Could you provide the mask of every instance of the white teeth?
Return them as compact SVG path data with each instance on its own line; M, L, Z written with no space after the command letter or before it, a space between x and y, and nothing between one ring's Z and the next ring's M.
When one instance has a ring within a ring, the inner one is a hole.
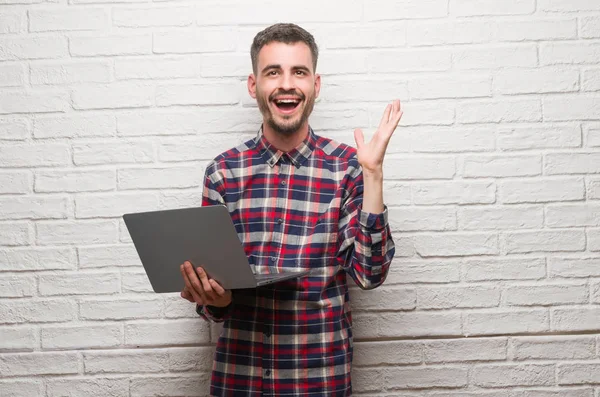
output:
M295 104L299 102L296 100L288 99L284 99L282 100L278 100L275 102L279 103L283 103L288 104L292 103Z

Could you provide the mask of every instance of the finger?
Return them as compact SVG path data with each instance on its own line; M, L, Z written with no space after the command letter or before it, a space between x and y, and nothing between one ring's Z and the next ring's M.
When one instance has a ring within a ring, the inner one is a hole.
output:
M392 108L392 104L388 104L385 109L379 127L380 130L389 120Z
M214 291L219 297L223 297L225 295L226 291L217 281L213 279L209 279L209 283L210 283Z
M363 133L361 129L357 128L354 132L354 136L357 147L357 149L360 149L364 144L364 137Z
M181 292L181 297L191 302L195 302L195 300L192 295L187 288L183 288L185 289Z
M214 300L216 297L212 287L210 283L209 284L209 279L206 273L202 267L198 267L196 270L200 280L201 286L203 289L204 294L203 294L206 298L210 300Z
M189 270L192 266L190 262L185 262L180 268L182 274L184 279L185 287L190 293L194 299L195 302L199 304L204 304L205 300L202 295L200 291L193 286L194 280L189 276ZM195 282L199 284L196 276L195 278ZM192 274L195 274L192 267Z

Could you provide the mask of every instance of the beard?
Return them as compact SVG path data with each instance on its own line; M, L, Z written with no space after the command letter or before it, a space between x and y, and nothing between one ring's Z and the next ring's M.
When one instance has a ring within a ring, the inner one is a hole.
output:
M308 119L313 110L316 97L315 97L314 93L307 97L303 93L292 90L279 90L266 98L260 95L257 95L257 102L259 109L268 125L277 133L287 137L293 135ZM283 120L276 120L269 106L269 102L273 102L275 98L280 95L292 95L297 97L301 100L298 106L304 106L299 118L296 114L289 116L283 116Z

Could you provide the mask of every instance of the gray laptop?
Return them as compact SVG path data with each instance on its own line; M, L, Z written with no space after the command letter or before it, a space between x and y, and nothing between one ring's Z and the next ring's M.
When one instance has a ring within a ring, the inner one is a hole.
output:
M195 267L202 266L211 278L215 279L226 289L254 288L306 275L309 270L299 271L280 269L273 269L273 273L265 274L254 274L247 258L228 211L224 205L124 214L123 218L154 291L158 293L179 292L184 288L183 277L180 272L180 265L185 261L190 261Z

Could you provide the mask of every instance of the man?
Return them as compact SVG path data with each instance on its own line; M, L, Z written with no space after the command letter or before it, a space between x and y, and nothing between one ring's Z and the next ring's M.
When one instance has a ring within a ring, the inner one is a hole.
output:
M316 73L318 50L312 35L294 24L276 24L256 34L251 49L253 72L248 78L248 92L257 102L263 117L263 124L256 138L219 155L207 166L203 195L203 205L226 204L249 259L257 273L269 273L281 268L311 269L308 276L251 290L226 291L200 267L195 270L188 261L180 267L186 284L181 297L197 304L197 312L206 319L225 323L215 353L211 385L211 396L351 396L352 331L346 274L363 289L375 288L385 280L395 250L382 197L382 163L387 145L402 115L399 101L395 101L386 108L379 128L370 142L365 144L361 130L355 130L356 149L316 135L307 122L321 87L321 78Z

